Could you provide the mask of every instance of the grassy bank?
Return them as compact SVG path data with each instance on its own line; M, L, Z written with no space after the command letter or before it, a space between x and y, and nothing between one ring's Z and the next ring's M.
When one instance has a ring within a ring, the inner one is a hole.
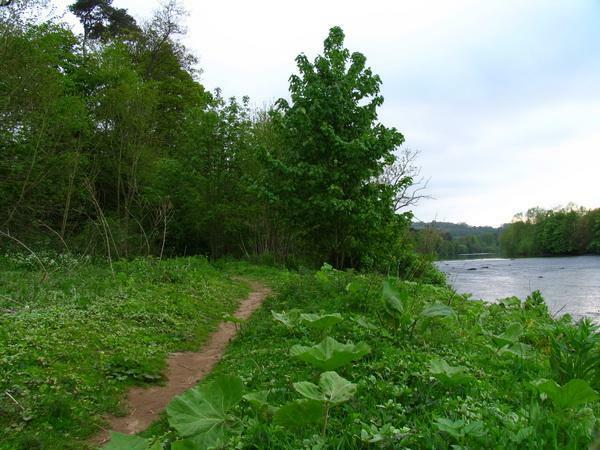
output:
M549 315L541 297L534 295L523 302L513 298L496 305L471 301L444 288L397 281L383 289L380 276L360 276L326 270L316 274L290 275L279 293L243 327L241 336L234 341L221 364L205 383L172 403L164 419L143 435L147 445L159 442L166 448L179 449L205 448L208 444L226 448L300 448L323 449L382 448L493 448L564 449L587 448L593 435L599 408L595 391L598 387L598 337L590 324L573 325L567 317L556 322ZM331 341L320 349L308 349L327 337L355 346L345 347ZM135 440L129 441L112 449L128 448ZM214 426L208 432L206 419Z
M83 440L103 426L100 414L119 413L119 402L125 389L130 385L160 382L167 353L177 350L197 349L225 313L232 312L248 290L243 284L233 281L202 258L184 258L162 261L143 259L113 264L113 271L108 265L67 257L41 257L50 274L47 280L42 281L37 261L29 257L0 257L0 449L77 449L86 447Z
M119 413L119 401L128 385L159 382L167 352L197 348L226 312L232 311L248 289L230 278L235 275L258 279L276 288L277 293L245 324L212 375L197 388L174 400L163 418L139 437L114 439L110 449L180 450L206 448L301 448L320 449L387 448L529 448L587 448L595 432L600 382L600 343L595 328L588 323L574 325L568 317L555 321L537 293L523 302L513 298L496 305L470 300L443 287L335 271L327 268L318 272L290 272L241 263L221 262L211 265L201 258L183 258L159 262L147 259L115 263L114 268L84 260L44 258L51 276L43 282L35 260L3 257L0 261L0 449L85 449L85 439L102 425L101 413Z

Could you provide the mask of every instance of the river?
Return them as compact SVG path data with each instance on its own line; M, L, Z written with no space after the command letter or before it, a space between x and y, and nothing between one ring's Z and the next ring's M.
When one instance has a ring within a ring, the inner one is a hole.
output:
M575 318L586 316L591 317L595 322L600 322L600 256L581 256L575 257L504 259L496 258L437 261L438 268L446 273L448 281L459 293L471 293L475 299L483 299L491 301L513 296L523 299L534 290L540 290L551 312L562 314L569 313Z

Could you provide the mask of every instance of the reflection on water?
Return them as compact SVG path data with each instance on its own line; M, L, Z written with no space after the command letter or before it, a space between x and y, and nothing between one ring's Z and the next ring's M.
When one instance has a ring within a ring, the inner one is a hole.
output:
M507 259L495 258L442 261L437 262L439 269L446 273L449 282L459 293L472 293L474 298L491 301L512 296L516 296L523 299L534 290L540 290L552 312L569 313L575 318L587 316L600 320L600 256L581 256L579 257L542 258Z

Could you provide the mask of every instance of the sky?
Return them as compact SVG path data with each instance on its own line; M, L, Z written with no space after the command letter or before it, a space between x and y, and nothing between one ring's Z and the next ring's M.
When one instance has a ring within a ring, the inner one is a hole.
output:
M428 194L434 198L421 201L413 210L416 220L464 222L474 225L498 225L511 221L514 214L535 206L549 209L572 202L585 207L600 207L600 0L410 0L380 1L328 0L295 2L282 0L181 1L189 13L184 43L199 59L202 83L209 89L221 88L224 96L249 96L258 108L288 95L288 77L295 72L294 57L303 52L312 58L318 54L330 27L340 25L346 33L346 47L364 54L370 67L382 78L385 102L379 112L379 121L404 133L406 147L420 152L417 162L428 181ZM113 5L127 9L139 22L150 17L160 2L152 0L114 0ZM60 10L71 1L54 0Z

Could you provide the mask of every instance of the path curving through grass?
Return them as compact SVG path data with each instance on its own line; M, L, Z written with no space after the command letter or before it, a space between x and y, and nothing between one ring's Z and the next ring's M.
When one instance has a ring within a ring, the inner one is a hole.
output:
M127 405L128 415L121 417L107 417L111 430L129 434L135 434L144 430L159 418L161 412L165 410L172 398L184 392L194 386L206 376L219 361L223 355L229 342L236 334L238 330L238 325L231 322L223 321L215 332L211 334L206 344L196 352L178 352L170 354L167 361L166 380L163 386L137 387L130 389L127 395ZM252 290L246 299L242 301L234 314L236 318L244 320L249 318L261 305L264 300L272 291L263 284L254 281L243 279L237 279L249 284ZM91 439L90 443L94 445L105 445L110 439L110 430L104 430Z

